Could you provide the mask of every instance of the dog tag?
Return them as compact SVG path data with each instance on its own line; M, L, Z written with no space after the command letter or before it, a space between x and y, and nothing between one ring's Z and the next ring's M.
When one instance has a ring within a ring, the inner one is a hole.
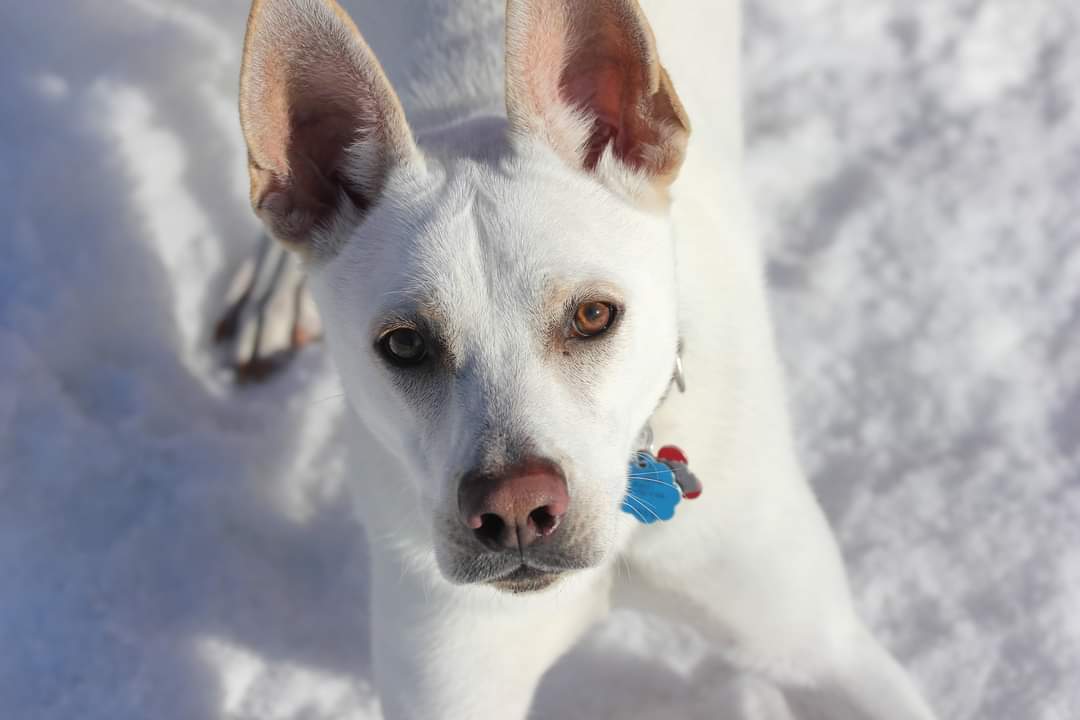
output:
M646 524L669 520L674 516L675 508L681 500L683 493L676 481L676 475L673 469L647 451L637 451L630 463L627 493L622 506L623 511L633 516L639 521Z

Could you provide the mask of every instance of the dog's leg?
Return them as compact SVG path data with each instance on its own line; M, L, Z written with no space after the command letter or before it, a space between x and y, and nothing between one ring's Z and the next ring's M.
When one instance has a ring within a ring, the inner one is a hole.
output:
M542 675L607 608L609 583L602 571L589 571L567 579L542 594L510 596L485 587L452 587L436 576L434 567L424 571L401 564L389 548L372 549L372 647L375 673L386 720L433 720L443 718L478 720L523 720L529 713L532 698ZM536 716L549 716L539 708Z
M864 627L853 608L837 548L825 520L808 488L796 480L780 494L763 493L759 486L750 497L727 496L719 487L707 504L708 486L700 499L680 507L678 516L665 526L644 528L627 554L629 581L620 576L614 600L680 619L702 630L735 666L765 676L780 687L800 720L931 720L934 716L907 676Z
M865 718L897 720L929 720L934 715L911 682L907 674L870 634L860 625L845 642L847 646L833 662L827 663L818 672L814 683L809 686L792 685L786 689L785 694L797 717L818 720L861 720Z
M215 326L214 341L227 355L226 361L234 368L238 382L261 381L283 367L297 350L321 336L321 326L312 301L305 289L305 278L298 258L264 235L260 240L255 253L240 266L232 279L227 298L227 307Z

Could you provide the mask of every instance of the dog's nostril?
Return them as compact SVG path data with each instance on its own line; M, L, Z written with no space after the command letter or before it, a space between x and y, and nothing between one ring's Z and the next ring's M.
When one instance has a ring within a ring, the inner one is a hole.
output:
M479 526L474 528L474 533L479 540L486 543L499 543L504 533L505 523L502 518L495 514L491 513L486 513L480 516L480 522Z
M551 512L550 505L533 510L529 515L529 521L534 527L537 533L541 536L546 536L551 534L557 527L561 517Z
M462 477L458 490L458 502L461 519L477 541L493 551L522 550L526 547L555 534L569 506L569 498L565 476L554 462L540 458L527 458L519 463L496 472L471 472Z

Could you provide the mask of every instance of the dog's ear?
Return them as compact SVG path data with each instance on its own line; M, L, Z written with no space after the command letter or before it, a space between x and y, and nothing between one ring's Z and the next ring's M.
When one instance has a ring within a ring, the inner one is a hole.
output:
M402 107L377 60L346 13L332 0L254 0L248 21L240 83L240 117L248 150L252 205L275 237L295 249L306 251L314 231L331 223L348 203L361 213L376 201L389 169L416 156L417 152Z
M605 161L609 147L612 158L631 170L644 175L653 187L663 192L674 179L681 164L691 127L668 75L660 63L652 30L636 0L507 0L507 113L514 131L542 137L568 162L592 172Z

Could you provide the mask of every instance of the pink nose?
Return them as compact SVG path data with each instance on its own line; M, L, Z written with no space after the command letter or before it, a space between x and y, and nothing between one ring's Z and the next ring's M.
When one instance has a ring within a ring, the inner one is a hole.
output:
M553 534L558 527L569 506L569 498L565 478L556 463L540 458L528 458L522 462L495 473L470 472L461 480L458 493L459 507L463 520L482 544L493 550L522 549Z

